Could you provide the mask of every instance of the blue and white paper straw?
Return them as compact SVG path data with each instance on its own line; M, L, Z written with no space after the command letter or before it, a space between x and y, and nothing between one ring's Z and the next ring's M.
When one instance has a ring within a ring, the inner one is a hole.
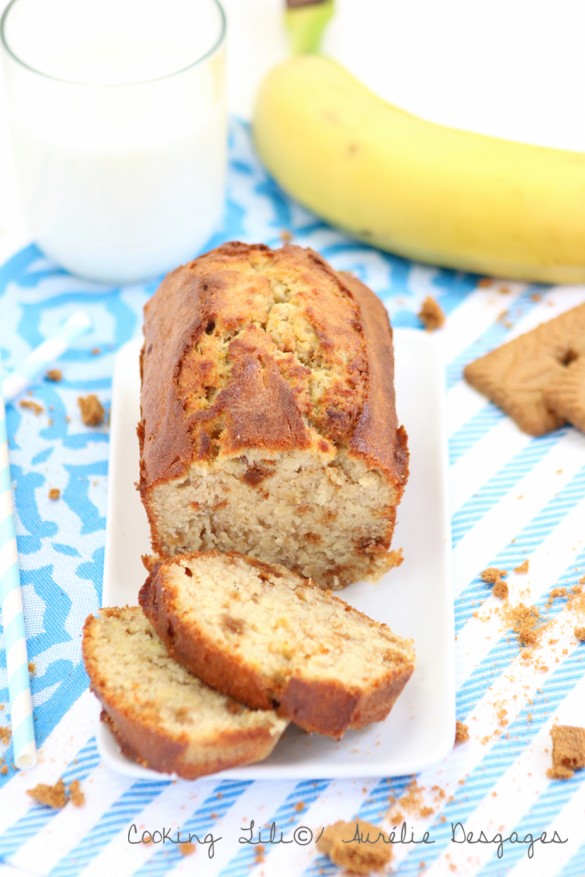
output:
M5 376L0 388L3 389L3 396L5 401L11 401L30 385L37 375L44 371L68 349L71 345L76 340L91 327L91 318L86 311L79 310L72 314L63 324L54 335L43 342L28 355L13 372Z
M28 662L14 517L4 402L0 392L0 603L4 632L12 733L14 764L20 769L32 767L37 763Z

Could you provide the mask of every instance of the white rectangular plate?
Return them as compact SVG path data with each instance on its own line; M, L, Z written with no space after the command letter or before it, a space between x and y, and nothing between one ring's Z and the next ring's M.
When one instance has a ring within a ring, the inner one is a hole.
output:
M398 776L415 773L442 759L453 746L455 724L453 611L450 568L450 528L447 501L443 369L433 338L419 330L395 330L396 386L398 414L409 435L411 473L398 516L392 547L404 549L404 563L375 583L361 581L346 588L339 596L374 618L389 625L396 634L414 639L416 651L416 670L387 720L360 731L350 731L338 742L290 726L269 759L261 763L224 772L223 777L260 779ZM141 341L136 339L120 350L115 367L112 406L109 494L103 598L103 605L137 605L137 593L146 576L140 556L150 551L147 521L134 484L138 479L138 445L135 428L139 419L139 377L138 360ZM114 770L140 778L161 776L123 757L105 725L99 723L98 744L104 762Z

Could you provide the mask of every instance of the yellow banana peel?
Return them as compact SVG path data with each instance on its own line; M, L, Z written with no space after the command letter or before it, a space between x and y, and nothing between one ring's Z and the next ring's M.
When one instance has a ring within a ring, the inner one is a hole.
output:
M260 87L254 112L253 133L260 159L286 192L333 225L374 246L416 260L457 269L529 281L576 284L585 282L585 153L522 144L455 129L420 119L380 99L338 64L321 56L294 56L269 72Z

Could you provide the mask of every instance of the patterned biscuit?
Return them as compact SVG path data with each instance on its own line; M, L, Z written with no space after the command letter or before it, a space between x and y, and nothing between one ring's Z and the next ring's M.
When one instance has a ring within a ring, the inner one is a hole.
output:
M566 407L557 408L558 394L553 401L554 409L545 398L544 391L551 385L561 379L580 362L585 362L585 303L568 311L556 318L540 325L533 330L511 341L468 365L464 371L464 376L469 383L503 409L524 432L537 436L551 431L564 424Z
M574 360L544 389L543 396L545 403L550 410L585 433L585 356Z

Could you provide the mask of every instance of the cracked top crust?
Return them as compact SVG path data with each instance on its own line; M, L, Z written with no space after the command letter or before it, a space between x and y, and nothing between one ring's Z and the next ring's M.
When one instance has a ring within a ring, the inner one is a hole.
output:
M392 336L385 308L372 292L350 275L338 274L314 251L290 245L277 250L235 242L226 244L170 273L145 307L144 344L141 359L142 389L142 418L138 429L141 446L140 488L182 475L191 463L237 454L250 448L278 451L313 448L326 456L342 446L385 470L398 485L406 480L407 459L403 432L397 430L394 401Z

